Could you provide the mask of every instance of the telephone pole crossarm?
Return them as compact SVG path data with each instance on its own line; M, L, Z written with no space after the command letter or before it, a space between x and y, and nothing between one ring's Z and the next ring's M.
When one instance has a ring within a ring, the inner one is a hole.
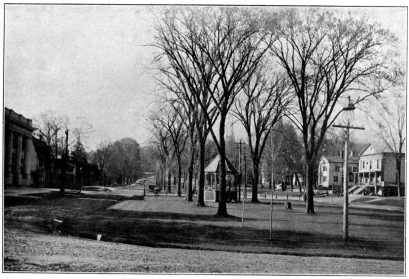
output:
M365 130L365 128L361 127L352 126L338 125L332 125L333 127L338 128L353 129Z

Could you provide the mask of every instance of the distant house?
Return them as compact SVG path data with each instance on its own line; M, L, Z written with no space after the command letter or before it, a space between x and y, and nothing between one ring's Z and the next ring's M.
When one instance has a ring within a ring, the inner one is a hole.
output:
M37 187L42 187L49 186L50 182L49 181L49 176L48 174L51 170L51 148L43 139L41 135L38 139L33 135L32 140L35 152L35 168L31 170L32 184Z
M32 120L25 117L5 107L5 126L4 133L5 131L4 152L4 184L7 186L29 186L31 183L31 171L36 168L36 162L35 151L32 140L32 133L35 129L32 125Z
M384 148L380 145L368 144L359 155L359 171L357 174L359 179L357 185L368 188L372 193L380 195L395 195L397 192L397 183L396 160L393 152L389 148ZM401 175L400 179L402 184L402 190L404 190L405 180L405 154L402 153L401 171Z
M344 161L343 154L341 151L340 156L323 156L320 158L318 170L318 185L323 187L338 186L343 186L343 179ZM353 153L350 153L348 159L348 170L349 176L348 181L348 185L351 186L355 185L359 177L353 173L358 171L358 167L359 157L353 155Z

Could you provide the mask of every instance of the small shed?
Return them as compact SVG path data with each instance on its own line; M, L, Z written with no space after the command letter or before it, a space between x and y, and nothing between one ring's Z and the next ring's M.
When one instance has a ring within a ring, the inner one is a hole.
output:
M220 155L218 154L209 164L205 169L206 182L204 194L204 200L206 201L219 202L220 184ZM228 158L226 156L226 164L227 196L227 201L237 201L237 178L238 172Z

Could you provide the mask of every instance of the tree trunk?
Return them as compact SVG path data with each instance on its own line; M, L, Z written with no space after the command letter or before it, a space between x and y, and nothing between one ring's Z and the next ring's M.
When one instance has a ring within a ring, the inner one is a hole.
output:
M313 190L313 186L314 178L313 179L314 172L314 163L311 161L309 161L308 165L307 163L306 182L306 213L316 213L314 212L314 208L313 195L314 195Z
M57 144L58 136L58 130L55 134L55 158L57 158L58 154L58 142Z
M168 172L168 182L167 180L168 184L168 192L171 193L171 172L169 167Z
M205 171L204 173L205 165L205 141L199 134L199 182L197 196L198 196L197 201L197 206L205 206L204 201L204 195L205 175Z
M180 198L181 196L181 179L182 175L181 162L180 157L179 155L177 159L178 163L178 177L177 194Z
M226 204L227 199L226 198L226 164L225 143L224 135L225 131L225 117L223 117L223 113L221 113L221 117L219 130L220 156L220 187L219 204L218 209L217 216L228 216Z
M293 176L291 173L289 176L290 182L290 187L292 193L293 191Z
M259 174L259 162L258 158L254 158L253 156L253 178L252 193L252 197L251 202L259 202L257 195L258 191L257 186L258 186Z
M295 173L294 175L296 179L296 184L298 184L300 193L302 192L301 184L298 177L298 174Z
M194 161L194 153L192 150L191 155L191 159L189 168L188 172L189 172L188 176L189 178L188 182L187 201L193 201L192 190L193 175Z

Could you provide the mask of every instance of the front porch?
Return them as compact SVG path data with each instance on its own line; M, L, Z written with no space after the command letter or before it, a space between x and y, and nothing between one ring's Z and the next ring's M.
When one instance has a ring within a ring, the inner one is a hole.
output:
M398 194L397 184L388 183L384 183L383 176L381 171L370 171L368 172L354 172L354 183L357 188L351 193L358 194L363 193L365 194L383 196L394 196ZM403 183L401 186L401 195L404 195L404 191L405 187Z

